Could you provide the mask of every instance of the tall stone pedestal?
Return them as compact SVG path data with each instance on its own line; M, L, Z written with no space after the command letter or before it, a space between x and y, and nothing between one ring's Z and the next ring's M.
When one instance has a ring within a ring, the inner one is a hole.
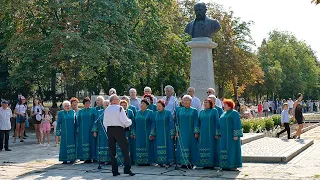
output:
M195 88L195 96L198 97L202 103L206 97L207 99L207 90L210 86L211 87L215 88L213 63L212 50L213 48L217 47L218 44L212 42L212 39L206 37L203 37L199 38L193 38L192 41L186 43L192 50L191 70L190 75L190 86Z

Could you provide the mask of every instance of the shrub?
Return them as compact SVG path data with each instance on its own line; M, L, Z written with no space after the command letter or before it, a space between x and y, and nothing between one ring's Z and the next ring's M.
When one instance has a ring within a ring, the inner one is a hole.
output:
M267 130L271 130L274 126L274 120L273 122L272 118L267 118L265 121L265 127Z
M252 125L253 125L251 122L251 120L242 120L242 124L243 132L245 133L249 133L251 128L252 129L253 129Z
M274 123L274 125L281 125L281 116L272 116L272 119Z

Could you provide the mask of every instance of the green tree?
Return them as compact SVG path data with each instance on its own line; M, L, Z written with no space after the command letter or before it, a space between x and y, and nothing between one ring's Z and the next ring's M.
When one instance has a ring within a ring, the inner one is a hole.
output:
M316 62L316 58L312 50L305 42L297 40L297 39L293 34L288 32L273 31L269 33L269 38L263 41L261 46L258 50L258 57L265 75L265 83L264 88L268 91L264 92L268 95L272 95L273 93L280 98L286 98L293 97L300 92L305 93L309 95L319 85L319 69Z

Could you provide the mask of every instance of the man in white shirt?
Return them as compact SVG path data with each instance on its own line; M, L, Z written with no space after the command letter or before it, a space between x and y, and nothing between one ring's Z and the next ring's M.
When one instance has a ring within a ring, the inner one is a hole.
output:
M207 93L208 96L213 95L215 95L215 90L212 88L208 88ZM219 108L223 108L223 106L221 100L218 98L216 98L216 106L221 107Z
M153 99L153 104L156 104L157 103L157 99L153 94L152 96L152 91L150 87L145 87L144 90L144 94L151 95Z
M5 100L1 102L2 107L0 109L0 151L2 151L3 147L3 143L4 145L5 151L11 151L8 146L9 137L9 133L11 128L11 124L10 119L12 116L12 112L10 108L8 108L8 101L5 101Z
M292 115L292 112L294 104L293 100L290 98L289 99L287 102L289 109L289 114Z
M174 88L170 85L168 85L164 88L166 96L162 98L165 102L165 110L167 110L171 112L173 116L174 117L176 109L177 106L178 108L178 103L177 99L173 96L174 92Z
M118 167L116 157L116 143L118 143L124 158L124 174L129 174L130 176L134 176L135 174L131 172L131 162L129 154L129 147L128 140L127 140L124 128L130 127L132 123L133 122L129 119L128 119L124 110L120 105L120 101L119 97L115 94L114 94L110 96L110 105L105 109L104 114L104 118L103 123L106 130L107 128L108 141L110 157L111 158L112 170L113 176L117 176L121 174L118 171Z
M194 96L195 92L195 88L191 87L190 86L187 90L187 94L191 96L192 98L191 107L192 107L196 109L197 109L198 113L198 116L202 108L201 103L201 101L199 100L200 99Z
M140 107L141 99L137 97L137 93L136 89L132 88L129 90L130 100L130 105L134 106L134 108L135 106L138 112L140 109Z

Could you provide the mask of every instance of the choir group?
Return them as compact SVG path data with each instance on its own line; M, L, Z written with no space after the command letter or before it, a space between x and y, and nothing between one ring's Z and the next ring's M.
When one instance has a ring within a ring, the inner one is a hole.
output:
M128 118L132 120L132 125L126 132L129 143L132 164L145 165L157 164L160 166L167 166L177 163L186 168L193 168L194 166L206 168L221 168L224 170L237 170L237 168L242 167L241 148L242 127L239 113L233 109L235 105L233 101L229 99L225 99L222 103L224 110L216 105L217 98L213 95L208 96L204 101L202 108L198 110L192 106L193 102L198 98L188 95L184 95L179 103L177 98L173 96L174 90L172 86L166 86L165 91L167 95L163 98L154 102L154 96L150 94L145 94L141 100L131 94L136 93L135 89L130 89L130 98L126 96L122 97L120 103L126 113ZM88 97L83 100L84 108L77 110L78 99L73 98L69 101L63 101L63 110L58 113L56 135L61 137L59 160L65 163L73 163L77 160L83 161L87 163L94 161L101 163L110 163L107 135L106 130L103 124L104 111L108 106L109 102L99 95L96 100L96 107L90 108L91 101ZM117 160L120 165L123 161L122 154L118 147L117 154ZM136 99L139 103L134 103Z

